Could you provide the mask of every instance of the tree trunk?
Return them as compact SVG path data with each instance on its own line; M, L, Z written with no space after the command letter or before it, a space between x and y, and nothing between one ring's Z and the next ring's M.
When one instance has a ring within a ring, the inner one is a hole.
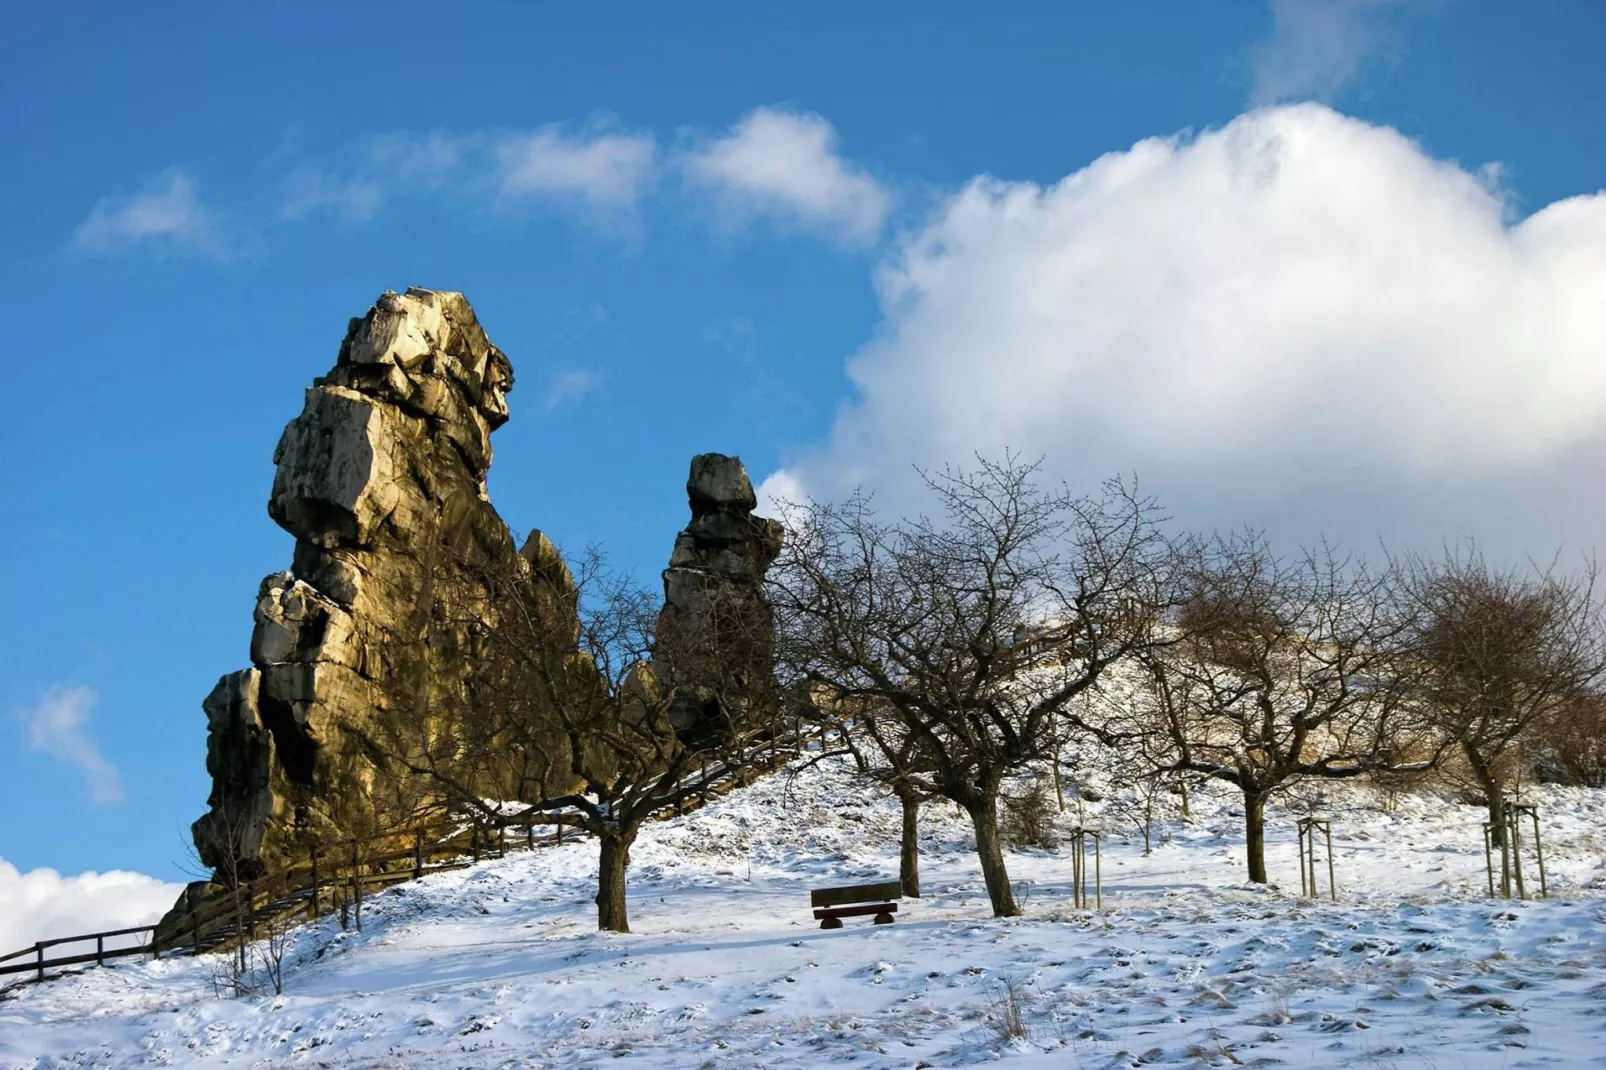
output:
M606 931L629 932L626 899L626 873L629 860L629 847L634 838L634 829L627 837L616 831L599 837L600 851L597 902L598 908L598 929Z
M1021 913L1014 900L1002 852L997 821L997 796L992 793L985 793L981 801L966 808L972 820L976 838L976 845L985 883L995 917L1015 916Z
M920 797L912 792L901 792L899 796L902 809L902 834L900 848L900 880L903 894L908 897L919 898L921 894L919 879L918 819L920 804Z
M1051 740L1053 749L1051 766L1053 781L1059 812L1063 813L1066 807L1064 798L1060 764L1061 748L1058 738Z
M1491 841L1492 846L1502 846L1504 839L1504 809L1505 801L1503 787L1490 765L1476 747L1464 742L1463 749L1474 777L1485 796L1489 822L1492 826Z
M1268 880L1265 859L1265 824L1264 811L1266 799L1266 793L1244 791L1245 805L1246 855L1250 882L1265 884Z

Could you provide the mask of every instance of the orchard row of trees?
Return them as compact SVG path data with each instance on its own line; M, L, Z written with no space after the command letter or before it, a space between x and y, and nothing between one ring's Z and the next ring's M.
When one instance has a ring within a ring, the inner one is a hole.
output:
M990 902L999 916L1017 913L1000 843L998 806L1005 778L1032 763L1057 762L1063 742L1079 737L1105 749L1129 782L1202 777L1228 783L1243 794L1249 877L1265 882L1264 813L1270 797L1303 781L1371 776L1381 781L1436 770L1465 771L1494 819L1514 778L1539 758L1561 775L1597 783L1606 773L1602 686L1606 678L1606 632L1594 594L1594 568L1496 567L1474 547L1367 563L1323 545L1287 556L1253 532L1206 536L1173 535L1154 502L1119 480L1089 498L1041 486L1036 466L1009 457L925 477L940 512L936 519L884 520L862 496L840 505L809 503L786 511L787 547L770 576L782 677L806 690L816 715L837 729L861 770L903 801L905 891L917 891L913 834L920 800L945 797L969 814Z
M1520 769L1537 755L1580 780L1606 776L1606 634L1594 595L1594 569L1499 568L1472 549L1368 563L1324 546L1284 555L1256 534L1176 535L1154 502L1119 480L1088 496L1044 485L1036 465L1011 456L926 475L934 516L886 519L866 496L785 506L786 546L765 580L768 603L746 596L715 602L694 632L659 611L660 599L587 553L571 575L556 556L499 572L460 554L419 597L419 635L465 636L478 676L447 695L420 682L430 708L391 710L362 741L409 821L427 809L483 822L561 822L582 827L599 840L598 927L627 931L626 876L630 849L644 821L750 766L757 748L806 720L830 734L871 783L902 801L905 891L918 895L916 839L921 804L946 798L967 812L995 914L1017 914L1000 836L999 804L1007 780L1036 763L1055 762L1069 740L1101 748L1133 783L1212 777L1243 793L1249 877L1265 882L1264 809L1273 794L1314 778L1398 777L1435 769L1464 768L1495 815Z

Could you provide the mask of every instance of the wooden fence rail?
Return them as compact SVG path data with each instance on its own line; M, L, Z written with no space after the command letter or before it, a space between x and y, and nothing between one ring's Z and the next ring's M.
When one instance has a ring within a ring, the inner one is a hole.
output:
M0 975L34 972L37 980L43 981L45 969L59 966L92 962L101 966L107 958L153 953L155 949L150 942L129 947L107 949L104 942L109 938L148 933L154 934L155 926L149 925L38 941L31 947L0 956L0 965L31 954L35 961L0 966ZM92 941L97 945L95 951L46 959L45 949L70 944Z
M157 938L157 924L49 939L0 957L0 976L32 973L35 983L46 980L46 970L90 963L102 966L107 959L148 953L158 959L164 953L193 954L228 949L255 938L258 926L304 913L308 921L329 913L341 913L343 928L352 910L360 932L363 887L407 882L434 873L464 868L490 856L506 856L509 827L523 831L524 850L560 844L586 831L560 817L540 822L505 821L488 826L476 824L442 838L417 827L309 848L307 862L287 866L270 875L220 892L197 904L191 888L186 889L184 917L164 941ZM46 949L95 940L95 951L47 958ZM150 933L148 941L131 947L106 948L106 939ZM698 805L741 782L746 769L737 769L715 791L705 792ZM770 766L774 768L783 750L796 754L796 740L771 743ZM688 808L678 803L665 809L659 817L672 817ZM537 838L536 829L552 825L552 834ZM405 848L383 849L390 843L411 840ZM11 962L31 956L31 961Z
M375 854L363 848L399 838L397 833L344 841L309 850L309 860L211 896L199 903L187 889L185 914L173 933L159 942L156 924L48 939L0 956L0 976L30 973L41 982L49 969L91 963L102 966L107 959L144 954L159 958L164 953L198 953L230 947L243 936L252 939L259 924L304 911L307 921L341 909L343 899L355 902L359 911L364 888L410 881L434 873L464 868L488 856L504 857L507 852L506 824L493 840L476 826L444 838L432 838L419 828L401 834L413 840L410 848ZM536 839L536 823L514 825L524 831L524 850L559 844L575 837L572 824L547 822L555 826L552 835ZM93 941L94 951L46 956L48 949ZM106 947L107 939L139 935L147 938L131 946ZM409 863L404 868L382 869L397 862Z

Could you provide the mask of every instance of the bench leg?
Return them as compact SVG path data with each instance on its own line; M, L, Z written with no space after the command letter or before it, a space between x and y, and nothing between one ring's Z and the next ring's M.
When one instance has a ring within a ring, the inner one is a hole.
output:
M890 913L885 912L874 915L873 924L878 925L889 925L894 923L894 916Z
M820 927L822 929L838 929L843 927L843 923L840 918L829 917L822 920Z

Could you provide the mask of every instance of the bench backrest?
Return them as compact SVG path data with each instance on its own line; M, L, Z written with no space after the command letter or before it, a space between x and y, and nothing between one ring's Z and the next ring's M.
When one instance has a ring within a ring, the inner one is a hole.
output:
M902 898L902 886L899 880L868 884L821 889L811 891L811 907L830 907L856 903L897 899Z

